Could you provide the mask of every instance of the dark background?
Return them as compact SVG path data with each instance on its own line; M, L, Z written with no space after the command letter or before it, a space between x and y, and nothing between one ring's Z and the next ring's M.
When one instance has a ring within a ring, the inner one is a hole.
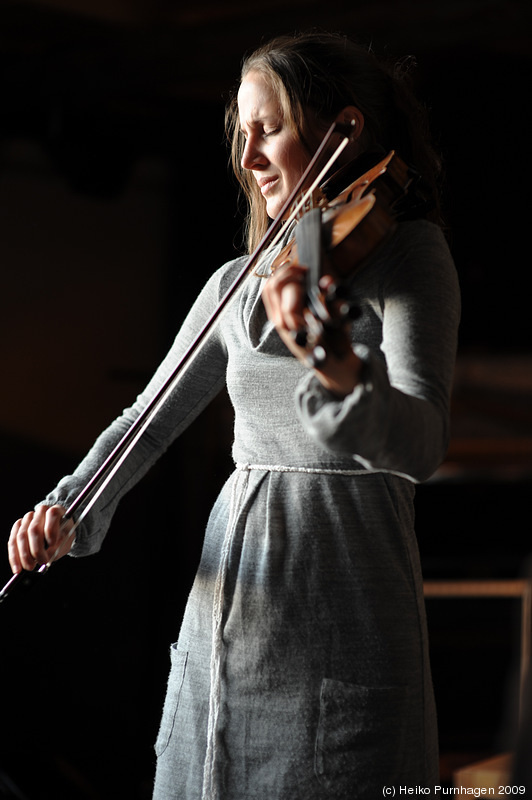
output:
M416 88L428 106L448 173L445 206L464 304L453 406L453 438L446 463L417 493L418 532L425 573L428 578L512 578L524 574L530 549L529 507L532 447L532 353L529 310L530 72L530 2L458 1L319 2L288 0L183 3L141 0L5 0L0 5L0 265L2 503L0 520L6 541L13 521L40 500L62 475L73 468L100 430L136 396L165 352L185 312L212 270L236 253L240 243L240 216L223 137L223 107L238 74L242 54L273 34L316 26L341 31L370 43L378 54L417 56ZM154 764L152 752L166 683L168 643L175 639L199 554L208 508L231 467L229 453L232 419L225 397L219 398L123 503L101 553L91 559L62 560L31 591L12 595L0 608L0 798L149 798ZM519 646L519 617L515 600L428 601L435 685L439 705L443 774L448 778L454 765L511 747L515 698L514 668ZM9 579L7 559L0 563L0 583Z

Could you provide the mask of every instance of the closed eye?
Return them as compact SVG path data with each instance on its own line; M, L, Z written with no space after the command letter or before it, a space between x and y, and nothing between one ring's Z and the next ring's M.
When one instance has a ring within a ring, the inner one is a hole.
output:
M258 124L252 126L252 132L259 136L262 136L263 138L267 138L276 134L280 132L282 126L278 125L271 127L265 125L261 126ZM240 128L240 133L246 141L249 137L248 131L243 128Z

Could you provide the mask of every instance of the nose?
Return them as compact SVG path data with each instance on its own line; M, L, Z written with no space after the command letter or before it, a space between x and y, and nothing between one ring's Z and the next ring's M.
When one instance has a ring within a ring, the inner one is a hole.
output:
M267 162L264 155L261 151L255 136L251 135L245 141L241 159L241 165L243 169L250 170L265 166Z

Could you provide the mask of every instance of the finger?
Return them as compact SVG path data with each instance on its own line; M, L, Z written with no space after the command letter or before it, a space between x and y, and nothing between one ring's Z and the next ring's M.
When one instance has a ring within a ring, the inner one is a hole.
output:
M44 534L46 542L49 548L55 548L65 534L62 530L62 521L65 514L65 508L59 505L55 505L47 508L44 518Z
M305 283L306 269L300 266L291 265L278 271L267 283L264 290L264 302L269 317L278 329L291 330L299 330L304 324L303 311L305 303Z
M296 331L301 329L304 325L303 308L303 293L299 285L292 283L287 283L282 289L280 297L280 314L281 320L280 324L286 331Z
M325 292L331 288L336 286L336 283L334 279L331 275L322 275L319 280L319 285L321 289Z
M18 574L23 569L17 543L18 532L22 524L22 519L18 519L12 527L8 543L8 556L10 565L13 573Z
M47 559L51 560L66 554L70 549L72 545L72 540L69 540L69 535L74 523L71 519L64 520L66 511L64 507L56 504L47 510L45 521L45 536L49 546Z
M18 572L21 569L32 570L35 566L37 562L36 557L32 554L29 539L28 529L34 517L34 512L30 512L21 519L17 521L13 527L11 534L9 545L10 558L12 565L18 566Z
M36 562L40 564L46 563L47 560L44 529L47 509L45 506L40 506L34 513L32 518L28 526L28 541L31 554Z

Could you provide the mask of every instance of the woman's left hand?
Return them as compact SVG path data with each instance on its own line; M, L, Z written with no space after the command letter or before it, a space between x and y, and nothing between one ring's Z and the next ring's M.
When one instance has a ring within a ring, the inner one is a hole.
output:
M309 351L296 342L296 334L307 328L306 316L310 313L305 305L306 289L306 268L297 263L289 263L279 268L266 280L263 290L263 301L269 318L275 326L283 341L296 358L307 365L309 364ZM345 355L339 357L327 350L325 360L313 367L316 375L324 387L342 398L351 393L359 381L361 361L350 347L346 329L345 335L346 341ZM329 275L320 280L320 288L326 291L333 280Z

